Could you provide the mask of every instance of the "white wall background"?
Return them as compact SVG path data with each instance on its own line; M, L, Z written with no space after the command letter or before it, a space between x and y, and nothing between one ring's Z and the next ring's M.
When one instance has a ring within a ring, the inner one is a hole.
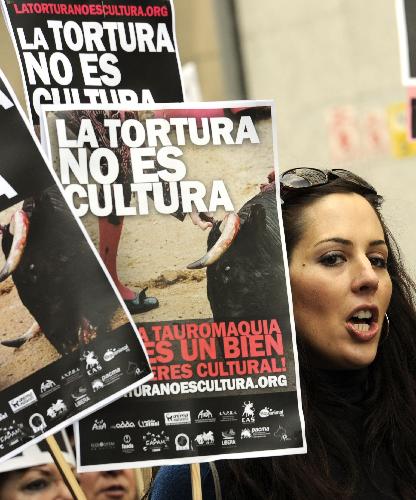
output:
M372 129L366 123L370 116L375 116L386 124L388 105L406 100L406 90L401 86L395 7L394 0L263 0L255 5L244 0L236 0L249 98L274 98L277 104L279 157L282 170L298 166L335 166L349 169L368 179L386 199L385 214L402 247L405 260L415 276L416 264L416 157L397 159L392 155L387 125L375 127L382 138L382 146L371 149L367 143ZM335 158L331 150L328 117L334 108L349 107L359 125L351 136L359 146L352 147L350 152Z

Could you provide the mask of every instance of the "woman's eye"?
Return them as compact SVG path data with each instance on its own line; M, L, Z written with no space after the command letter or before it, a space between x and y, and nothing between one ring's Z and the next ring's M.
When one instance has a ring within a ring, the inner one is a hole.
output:
M380 256L370 256L369 259L372 265L375 267L383 269L387 268L387 261L384 257Z
M31 481L25 485L24 485L23 489L27 491L33 492L36 491L41 491L45 489L49 486L49 483L44 479L37 479L32 481Z
M332 267L340 264L346 261L346 259L344 255L340 253L330 253L323 255L319 260L319 262L323 265L328 267Z

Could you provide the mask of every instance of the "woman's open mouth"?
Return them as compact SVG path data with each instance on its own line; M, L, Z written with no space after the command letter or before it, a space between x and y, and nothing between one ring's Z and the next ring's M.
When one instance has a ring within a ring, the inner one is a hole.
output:
M354 310L347 320L346 327L352 337L360 341L364 342L372 340L377 334L379 330L378 319L378 309L374 306L369 307L361 307Z

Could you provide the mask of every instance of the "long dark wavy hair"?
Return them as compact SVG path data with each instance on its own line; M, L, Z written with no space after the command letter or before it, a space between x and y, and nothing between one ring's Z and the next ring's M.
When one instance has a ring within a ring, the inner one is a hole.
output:
M390 322L388 335L383 331L376 358L368 369L368 373L363 440L362 447L363 458L370 472L374 467L378 453L382 447L390 457L396 490L402 499L416 499L416 313L414 301L416 286L404 269L398 246L380 214L381 197L369 194L359 186L339 179L325 185L308 189L290 191L285 197L282 207L286 241L289 260L294 248L306 229L302 215L305 208L324 196L334 193L356 193L364 196L374 209L382 225L389 252L387 267L393 286L392 296L388 311ZM308 451L307 455L295 455L275 458L226 461L222 464L227 491L223 491L223 499L262 499L273 500L353 498L357 491L358 480L362 461L358 462L355 451L340 427L330 417L328 408L332 405L342 409L342 399L321 380L321 375L311 362L311 355L301 338L298 339L302 400L305 417ZM342 484L334 476L330 456L340 459L345 472Z

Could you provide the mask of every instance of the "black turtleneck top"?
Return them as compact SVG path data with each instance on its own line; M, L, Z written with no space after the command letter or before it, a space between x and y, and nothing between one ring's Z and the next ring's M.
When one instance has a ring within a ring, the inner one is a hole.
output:
M323 411L346 441L356 459L358 468L358 476L354 493L351 499L356 500L389 500L401 498L395 487L391 460L386 447L382 445L378 450L373 466L367 463L363 447L365 439L365 428L368 369L361 370L327 371L320 372L319 386L320 390L314 403ZM166 499L175 500L192 500L189 465L182 465L161 468L157 476L150 496L150 500L162 500ZM348 481L348 475L345 469L345 460L337 455L335 450L328 449L329 463L333 476L339 483L344 484ZM230 482L233 478L229 473L228 460L216 462L221 488L222 500L230 499ZM216 496L212 472L208 464L201 464L202 487L204 500L215 500ZM308 485L305 481L305 498L308 498ZM332 393L332 397L328 397L328 393ZM268 460L262 458L252 460ZM278 460L284 460L283 456Z
M364 423L366 418L366 407L368 372L368 368L357 370L321 371L323 389L319 404L323 406L323 410L348 443L350 448L357 460L358 472L357 485L353 496L353 500L383 500L400 498L395 486L391 460L385 445L381 445L376 455L374 464L370 465L364 451L365 433ZM334 478L343 484L348 479L342 459L328 448L328 453ZM329 402L329 398L325 398L325 391L331 391L338 399L338 403Z

